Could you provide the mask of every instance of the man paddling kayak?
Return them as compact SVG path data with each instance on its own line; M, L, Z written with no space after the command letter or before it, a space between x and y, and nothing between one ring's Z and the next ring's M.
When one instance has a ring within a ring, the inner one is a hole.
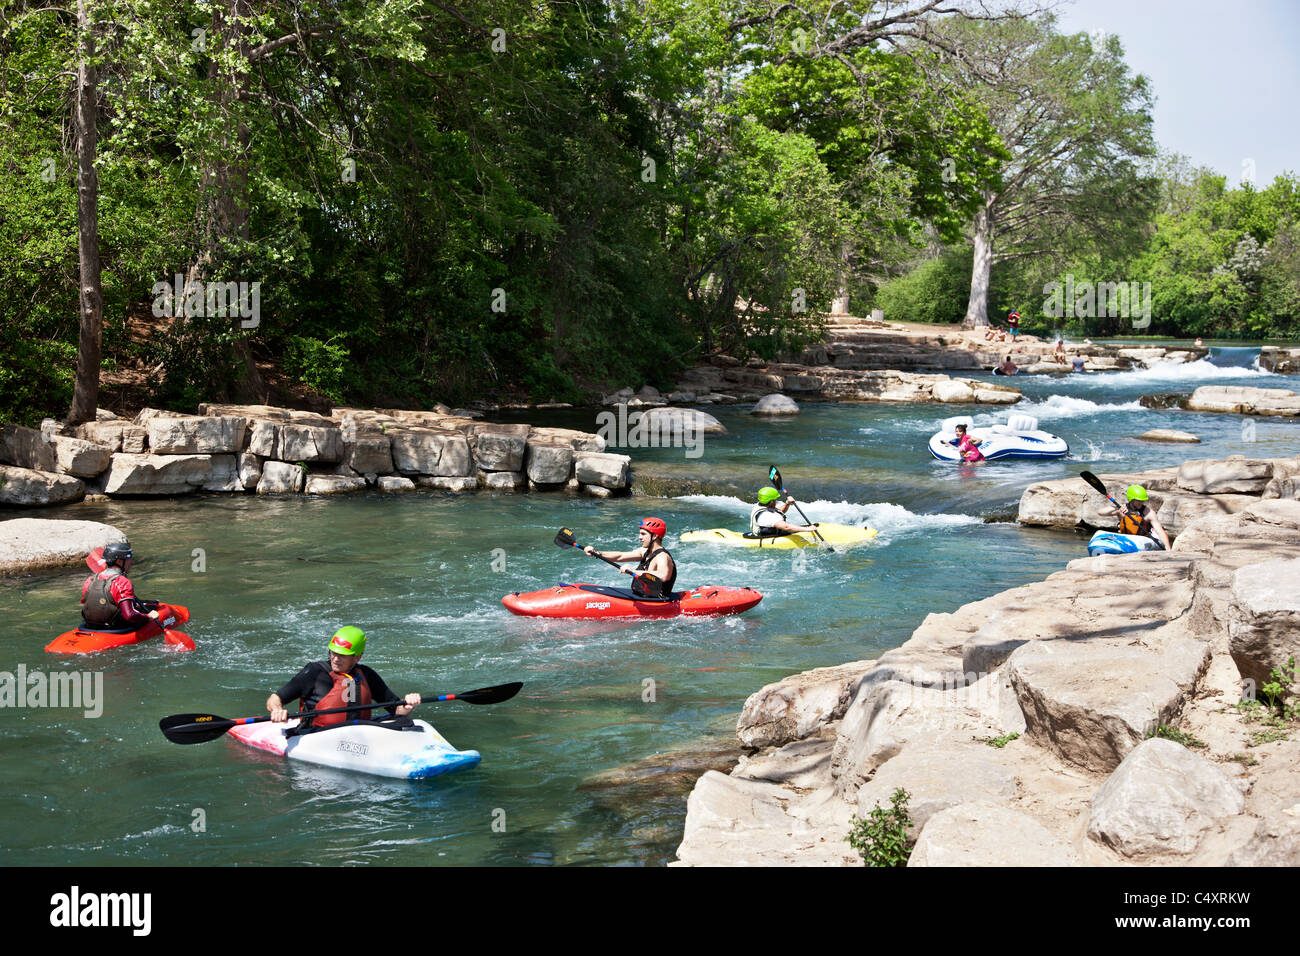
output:
M636 569L620 568L620 572L633 575L633 592L641 592L650 597L666 597L672 594L677 574L675 560L662 544L666 531L666 523L658 517L646 517L640 523L638 530L639 548L626 552L601 552L588 545L582 549L587 554L618 562L637 560ZM643 579L642 572L649 576Z
M267 699L266 706L273 723L286 722L289 716L284 704L300 700L299 712L398 699L374 669L359 663L365 648L365 634L358 627L346 626L335 632L328 646L330 660L310 662L285 685ZM371 719L369 710L351 714L336 714L304 719L303 726L323 727L343 723L350 719ZM412 693L405 696L403 705L393 705L385 708L398 716L407 716L421 701L421 694Z
M1150 510L1148 494L1145 488L1139 485L1130 485L1126 492L1127 505L1123 514L1116 507L1107 507L1100 509L1098 513L1102 515L1120 515L1118 533L1128 535L1149 537L1159 542L1166 551L1172 547L1167 533L1160 524L1154 512Z
M780 493L776 488L768 486L760 489L757 498L758 504L751 510L750 521L750 530L752 534L763 537L803 532L816 532L817 525L796 525L786 521L784 517L796 500L788 495L784 501L779 501Z
M137 598L127 574L133 565L133 552L128 542L110 544L103 549L102 556L106 567L101 571L88 577L83 584L81 600L83 620L89 628L100 630L139 630L151 621L160 618L155 602L145 602Z

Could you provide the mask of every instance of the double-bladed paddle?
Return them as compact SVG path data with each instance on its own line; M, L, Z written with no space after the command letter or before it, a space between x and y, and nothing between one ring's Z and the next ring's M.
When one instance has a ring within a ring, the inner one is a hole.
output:
M169 741L179 744L193 744L207 742L222 736L233 727L247 724L270 721L270 715L233 719L210 714L192 713L168 716L159 721L159 728ZM422 704L455 700L481 705L503 702L515 696L522 687L522 682L513 682L454 694L422 696ZM302 712L290 715L290 719L383 708L392 705L405 706L405 700L392 700Z
M556 535L554 542L557 546L564 548L571 547L583 550L583 546L580 545L571 531L566 528L562 528ZM591 555L602 560L621 571L626 570L618 562L598 554Z
M1120 506L1118 502L1109 494L1104 484L1096 475L1089 471L1085 470L1080 472L1080 477L1087 483L1105 497L1122 513L1125 509Z
M769 480L777 487L778 487L783 495L788 494L779 471L775 466L770 466L769 471ZM797 502L794 502L794 506L806 524L811 525L813 524L802 511ZM825 540L814 525L813 532L819 542L825 543Z

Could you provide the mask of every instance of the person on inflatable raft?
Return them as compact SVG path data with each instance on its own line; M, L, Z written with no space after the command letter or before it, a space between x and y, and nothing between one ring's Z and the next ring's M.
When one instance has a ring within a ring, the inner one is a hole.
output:
M981 462L986 460L979 448L980 441L972 438L967 433L967 428L965 424L957 424L954 429L958 442L958 450L964 461L971 463Z
M1127 505L1125 511L1121 513L1117 508L1108 506L1099 510L1100 515L1120 515L1118 530L1120 534L1150 537L1159 542L1165 550L1169 550L1171 546L1170 538L1159 522L1154 511L1150 510L1147 490L1142 485L1131 485L1126 490Z
M635 569L621 568L620 572L633 575L632 590L639 597L666 599L672 595L677 575L675 560L663 546L663 539L666 534L666 523L658 517L646 517L640 523L638 530L638 548L627 552L601 552L588 545L583 549L585 553L618 562L629 561L639 561Z
M158 620L157 602L140 600L135 596L132 583L127 575L133 564L133 552L128 542L110 544L103 549L104 570L90 576L83 584L81 600L83 621L89 630L122 630L130 628L138 631L152 620Z

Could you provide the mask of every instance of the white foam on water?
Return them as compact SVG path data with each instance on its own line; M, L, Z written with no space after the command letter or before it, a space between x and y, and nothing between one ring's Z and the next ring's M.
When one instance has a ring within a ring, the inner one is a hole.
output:
M1006 421L1009 415L1027 415L1046 421L1095 416L1106 413L1142 410L1143 406L1136 400L1123 403L1100 403L1084 398L1060 394L1054 394L1040 400L1026 399L1007 409L981 413L975 419L976 425L985 426Z
M1147 369L1137 368L1115 372L1102 372L1075 379L1094 387L1123 387L1155 385L1195 387L1195 385L1231 379L1250 378L1277 378L1277 374L1259 368L1257 362L1249 367L1216 365L1205 358L1190 362L1160 362Z
M920 531L934 531L980 523L981 519L973 516L953 514L916 514L902 506L886 502L862 504L843 501L835 502L817 500L799 503L810 520L821 522L861 527L865 526L877 529L883 536L894 537L906 533ZM732 496L691 495L677 500L701 504L747 518L753 505ZM792 508L787 516L791 521L799 521L798 513Z
M1067 457L1070 461L1086 462L1109 461L1123 460L1124 456L1117 452L1108 452L1104 450L1104 444L1085 439L1085 443L1088 447L1086 451L1076 446Z

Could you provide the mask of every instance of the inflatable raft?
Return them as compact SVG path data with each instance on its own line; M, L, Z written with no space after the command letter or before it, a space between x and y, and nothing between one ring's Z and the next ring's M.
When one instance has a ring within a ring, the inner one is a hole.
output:
M471 768L481 761L478 751L458 751L428 723L422 720L400 719L391 726L379 721L356 721L295 735L285 735L298 727L300 721L293 719L284 724L265 722L233 727L227 734L245 745L293 760L344 770L403 779L422 779Z
M1026 415L1011 415L1005 425L998 424L984 427L975 427L970 416L961 416L945 419L941 424L941 429L929 439L929 450L934 458L949 462L962 462L954 427L959 424L966 424L968 436L979 442L979 449L986 460L1019 459L1055 459L1063 457L1069 453L1068 444L1058 436L1039 430L1037 419Z
M502 598L503 605L515 615L554 618L589 619L618 618L667 618L681 616L708 616L740 613L758 605L763 596L753 589L721 586L701 586L687 591L675 592L671 600L652 600L639 597L629 589L590 584L560 584L555 587L527 593L514 592Z

